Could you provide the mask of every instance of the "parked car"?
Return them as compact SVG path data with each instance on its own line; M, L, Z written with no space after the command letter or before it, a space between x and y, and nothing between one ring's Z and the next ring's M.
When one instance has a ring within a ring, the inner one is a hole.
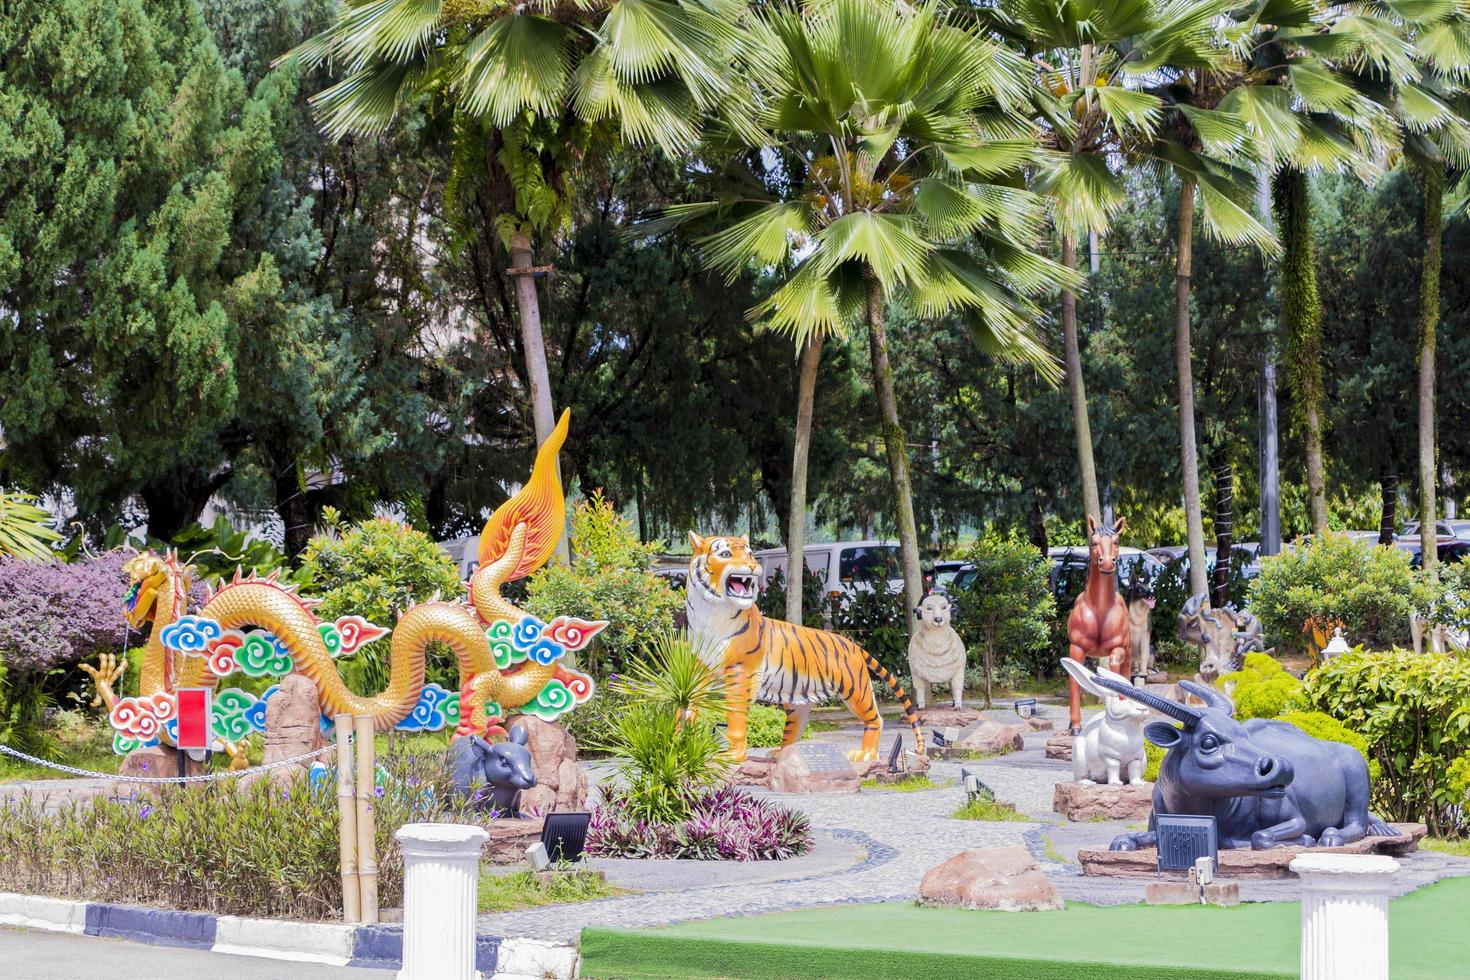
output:
M1470 541L1463 541L1455 539L1440 539L1437 549L1438 561L1442 564L1455 564L1470 558ZM1395 544L1400 550L1410 553L1412 568L1422 568L1422 547L1417 540L1400 539Z
M891 590L901 590L903 585L898 544L894 542L879 540L861 540L809 545L804 550L807 571L823 581L829 594L852 594L872 590L874 583L883 582ZM757 551L754 556L760 562L764 579L768 581L778 570L789 579L789 560L786 548Z
M1260 545L1256 541L1231 545L1231 566L1240 570L1240 574L1248 580L1260 575ZM1171 569L1176 568L1182 580L1187 580L1189 567L1188 547L1182 546L1164 546L1148 549L1148 554L1158 559ZM1217 549L1206 545L1207 575L1213 576L1217 562Z
M1470 520L1456 519L1443 519L1436 522L1436 537L1442 541L1448 538L1470 541ZM1405 523L1404 530L1402 537L1411 537L1417 539L1420 535L1420 521L1414 520Z
M1048 557L1052 560L1051 587L1060 611L1070 608L1072 598L1080 593L1086 582L1090 557L1088 546L1071 546L1048 549ZM1119 588L1126 592L1134 583L1154 583L1167 567L1156 555L1131 547L1120 547L1117 572Z

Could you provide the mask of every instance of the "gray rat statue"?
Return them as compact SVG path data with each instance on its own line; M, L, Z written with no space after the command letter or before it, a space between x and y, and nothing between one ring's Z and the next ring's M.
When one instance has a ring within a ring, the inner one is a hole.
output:
M452 772L451 786L456 795L469 796L481 807L488 805L502 816L519 817L521 791L535 786L537 782L530 752L526 745L529 734L524 726L516 725L511 729L508 741L492 744L475 735L456 739L451 746ZM489 792L476 792L477 777L482 778Z

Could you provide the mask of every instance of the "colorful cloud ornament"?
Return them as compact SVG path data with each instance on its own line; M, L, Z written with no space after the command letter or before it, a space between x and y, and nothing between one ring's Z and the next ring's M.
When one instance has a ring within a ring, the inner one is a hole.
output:
M184 615L161 630L160 639L165 648L189 655L203 655L210 642L219 638L223 632L221 625L215 620L195 615Z
M456 724L458 713L458 694L450 691L435 683L424 684L418 701L408 715L394 726L398 730L408 732L429 732L442 730L450 723L445 708L452 698L455 704Z
M320 623L318 629L331 657L338 658L351 655L364 646L391 633L390 629L378 626L357 615L348 615L340 618L332 623Z

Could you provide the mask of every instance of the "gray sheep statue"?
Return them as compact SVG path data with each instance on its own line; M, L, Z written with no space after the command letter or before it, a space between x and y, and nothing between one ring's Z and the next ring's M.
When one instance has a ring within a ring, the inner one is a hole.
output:
M1287 722L1265 719L1235 720L1232 701L1215 689L1184 680L1179 686L1205 703L1203 707L1190 707L1108 677L1093 676L1094 683L1143 704L1182 723L1182 729L1160 721L1145 726L1147 740L1167 750L1152 796L1154 814L1215 815L1219 847L1263 850L1282 845L1335 847L1357 841L1366 836L1397 836L1396 831L1369 814L1370 775L1364 757L1347 744L1316 739ZM1157 845L1155 822L1151 816L1149 831L1121 834L1112 841L1110 850L1128 851Z
M456 796L469 797L480 807L489 806L501 816L518 818L521 792L537 784L530 751L527 747L528 733L524 726L516 725L510 731L508 741L492 744L475 735L455 739L451 747L452 773L451 786ZM476 785L477 777L482 778L488 792L477 792Z

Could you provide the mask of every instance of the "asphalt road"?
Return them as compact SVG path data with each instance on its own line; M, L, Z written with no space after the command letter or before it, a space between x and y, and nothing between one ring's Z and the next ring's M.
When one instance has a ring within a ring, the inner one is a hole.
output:
M0 928L0 976L5 980L199 980L224 976L232 980L392 980L396 972L298 963L188 949L161 947L103 938Z

